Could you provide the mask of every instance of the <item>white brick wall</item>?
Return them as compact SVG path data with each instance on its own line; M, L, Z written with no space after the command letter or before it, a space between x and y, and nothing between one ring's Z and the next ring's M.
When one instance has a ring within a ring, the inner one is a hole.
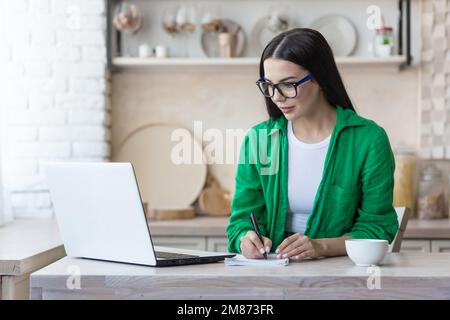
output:
M110 154L110 122L106 68L106 34L105 0L16 0L5 2L8 17L7 21L6 50L2 51L1 59L6 60L7 87L4 103L7 118L5 139L8 143L6 147L5 179L11 193L11 200L15 217L52 217L52 204L45 179L39 162L48 160L69 161L107 161Z

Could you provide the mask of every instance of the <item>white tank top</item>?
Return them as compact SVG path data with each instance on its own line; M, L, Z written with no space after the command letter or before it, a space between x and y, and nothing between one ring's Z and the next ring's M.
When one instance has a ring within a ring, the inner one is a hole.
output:
M288 192L289 208L287 215L285 230L289 232L304 233L308 217L311 212L314 202L318 186L321 181L325 158L327 153L331 135L321 142L311 144L300 141L294 134L291 121L288 121Z

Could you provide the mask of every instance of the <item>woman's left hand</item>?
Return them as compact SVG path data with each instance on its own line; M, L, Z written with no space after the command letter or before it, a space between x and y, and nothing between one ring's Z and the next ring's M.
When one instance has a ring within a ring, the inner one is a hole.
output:
M277 254L277 258L289 258L295 260L302 260L308 257L314 258L322 256L324 249L321 242L318 240L311 239L303 234L296 233L283 240L275 252Z

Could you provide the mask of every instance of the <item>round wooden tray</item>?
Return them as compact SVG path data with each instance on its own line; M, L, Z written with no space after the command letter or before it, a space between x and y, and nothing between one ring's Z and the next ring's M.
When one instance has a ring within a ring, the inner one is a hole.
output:
M207 166L202 157L203 153L202 146L188 130L175 125L167 124L151 124L137 129L129 134L119 147L117 154L113 157L114 161L125 162L131 162L135 170L143 202L148 203L149 208L160 209L188 209L198 197L205 183L207 171ZM172 135L180 129L189 141L188 146L192 146L193 150L188 150L192 156L192 163L176 163L178 155L176 151L181 142L172 140ZM194 162L194 152L200 152L200 161Z

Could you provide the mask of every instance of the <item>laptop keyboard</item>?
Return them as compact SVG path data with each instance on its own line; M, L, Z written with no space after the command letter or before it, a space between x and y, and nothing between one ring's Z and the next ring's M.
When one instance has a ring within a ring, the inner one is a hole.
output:
M198 257L198 255L181 254L179 253L167 252L155 251L156 257L157 258L170 259L174 259L191 258Z

